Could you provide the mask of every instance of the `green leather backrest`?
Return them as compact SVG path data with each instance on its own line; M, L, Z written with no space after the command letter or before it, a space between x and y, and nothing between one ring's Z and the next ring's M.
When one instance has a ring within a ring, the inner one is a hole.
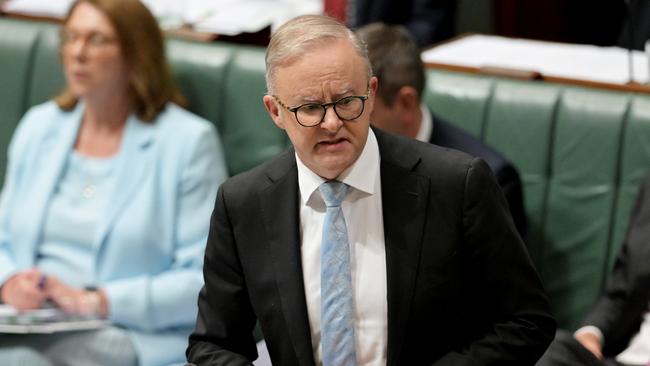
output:
M59 27L53 24L45 23L38 23L40 31L35 54L34 55L32 69L32 79L29 88L29 93L27 101L30 107L45 102L62 91L65 85L65 79L62 71L58 47L59 43Z
M619 93L605 93L586 90L570 89L564 92L559 104L552 145L552 157L544 229L545 244L540 258L542 262L540 271L550 297L554 300L556 316L562 324L571 324L574 320L574 315L586 313L600 292L605 272L617 177L618 149L629 96Z
M518 168L525 189L524 202L528 217L528 229L527 244L532 258L537 260L543 245L542 232L546 193L548 188L549 163L551 140L551 128L560 91L556 88L545 84L523 83L504 81L496 84L485 124L484 141L489 145L495 147Z
M238 159L229 158L229 168L231 172L239 172L248 169L286 149L288 145L288 139L284 131L276 127L265 110L262 99L266 92L265 77L264 49L249 47L239 47L235 53L226 76L224 101L221 118L223 125L221 131L226 151Z
M223 106L224 89L221 87L224 83L228 66L233 54L233 49L229 47L213 47L213 45L202 42L191 42L175 40L168 40L167 45L167 53L177 85L188 102L187 109L213 122L221 129L220 113Z
M0 156L0 182L2 182L5 174L6 154L8 145L14 130L19 120L26 110L28 106L26 102L28 87L31 81L31 63L39 30L21 21L8 20L0 23Z
M481 136L483 124L489 99L493 86L493 80L486 78L460 78L451 73L429 73L429 81L427 85L430 91L425 97L427 102L439 115L444 117L476 136Z
M530 231L527 243L531 256L539 271L561 327L572 328L585 315L601 292L618 252L628 225L630 212L640 183L650 168L650 95L606 91L529 81L516 81L474 74L429 70L425 101L436 113L463 128L503 153L518 169L524 185L525 204Z
M188 102L188 109L214 123L220 132L229 173L233 175L250 168L270 158L288 146L288 140L284 132L275 127L263 107L262 96L265 92L264 73L264 48L244 47L221 42L206 43L172 39L167 41L167 52L177 84ZM18 121L28 108L51 99L64 88L65 80L61 67L58 49L59 27L51 23L5 19L0 17L0 58L2 62L0 69L1 96L0 131L0 184L5 171L7 145Z

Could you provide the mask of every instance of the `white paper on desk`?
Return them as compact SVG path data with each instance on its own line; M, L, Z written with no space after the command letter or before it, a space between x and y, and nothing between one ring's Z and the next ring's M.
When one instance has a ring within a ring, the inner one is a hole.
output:
M321 14L323 10L322 0L187 0L183 2L185 9L184 15L186 23L196 25L207 31L227 27L229 33L234 34L238 31L255 32L269 25L274 29L293 17L306 14ZM224 22L220 26L219 22Z
M210 32L225 35L235 35L246 32L251 33L259 31L266 27L271 25L277 17L278 17L289 10L281 5L283 2L266 0L241 0L229 3L228 6L213 9L203 20L193 23L194 29L200 32Z
M422 55L423 62L437 63L480 68L487 66L492 66L529 71L537 71L545 75L550 76L626 85L630 80L628 50L617 47L602 47L587 45L569 44L508 38L495 36L472 35L425 51ZM648 58L643 52L633 51L633 80L640 83L645 83L649 81Z
M64 18L73 1L71 0L7 0L2 5L3 11L10 13L17 13L36 16L48 16L58 18Z

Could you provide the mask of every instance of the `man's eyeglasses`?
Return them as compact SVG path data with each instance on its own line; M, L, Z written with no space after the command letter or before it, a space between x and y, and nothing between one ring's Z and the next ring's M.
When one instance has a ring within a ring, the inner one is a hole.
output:
M368 89L367 94L363 96L348 96L329 103L308 103L293 107L287 107L276 95L271 96L283 107L294 114L298 123L305 127L313 127L318 125L324 121L326 113L328 107L333 106L334 111L340 120L345 121L353 120L361 116L364 110L365 102L368 98L370 93L370 89Z

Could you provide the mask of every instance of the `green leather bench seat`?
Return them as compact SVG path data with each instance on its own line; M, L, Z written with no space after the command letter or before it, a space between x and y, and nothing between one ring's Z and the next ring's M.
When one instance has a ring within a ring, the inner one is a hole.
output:
M523 181L526 207L530 230L527 245L543 280L561 327L572 328L584 316L600 293L618 252L627 227L631 208L639 185L650 167L650 95L599 90L536 82L508 80L471 74L428 70L429 83L424 99L438 114L453 121L501 152L517 166Z

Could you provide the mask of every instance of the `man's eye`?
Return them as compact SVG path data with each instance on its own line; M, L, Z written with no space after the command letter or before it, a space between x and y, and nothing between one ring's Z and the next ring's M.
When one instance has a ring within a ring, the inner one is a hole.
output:
M349 97L347 98L342 99L336 104L343 106L345 106L351 104L354 100L354 98Z
M322 110L321 105L317 104L309 104L301 107L305 112L310 112L319 111L321 108Z

